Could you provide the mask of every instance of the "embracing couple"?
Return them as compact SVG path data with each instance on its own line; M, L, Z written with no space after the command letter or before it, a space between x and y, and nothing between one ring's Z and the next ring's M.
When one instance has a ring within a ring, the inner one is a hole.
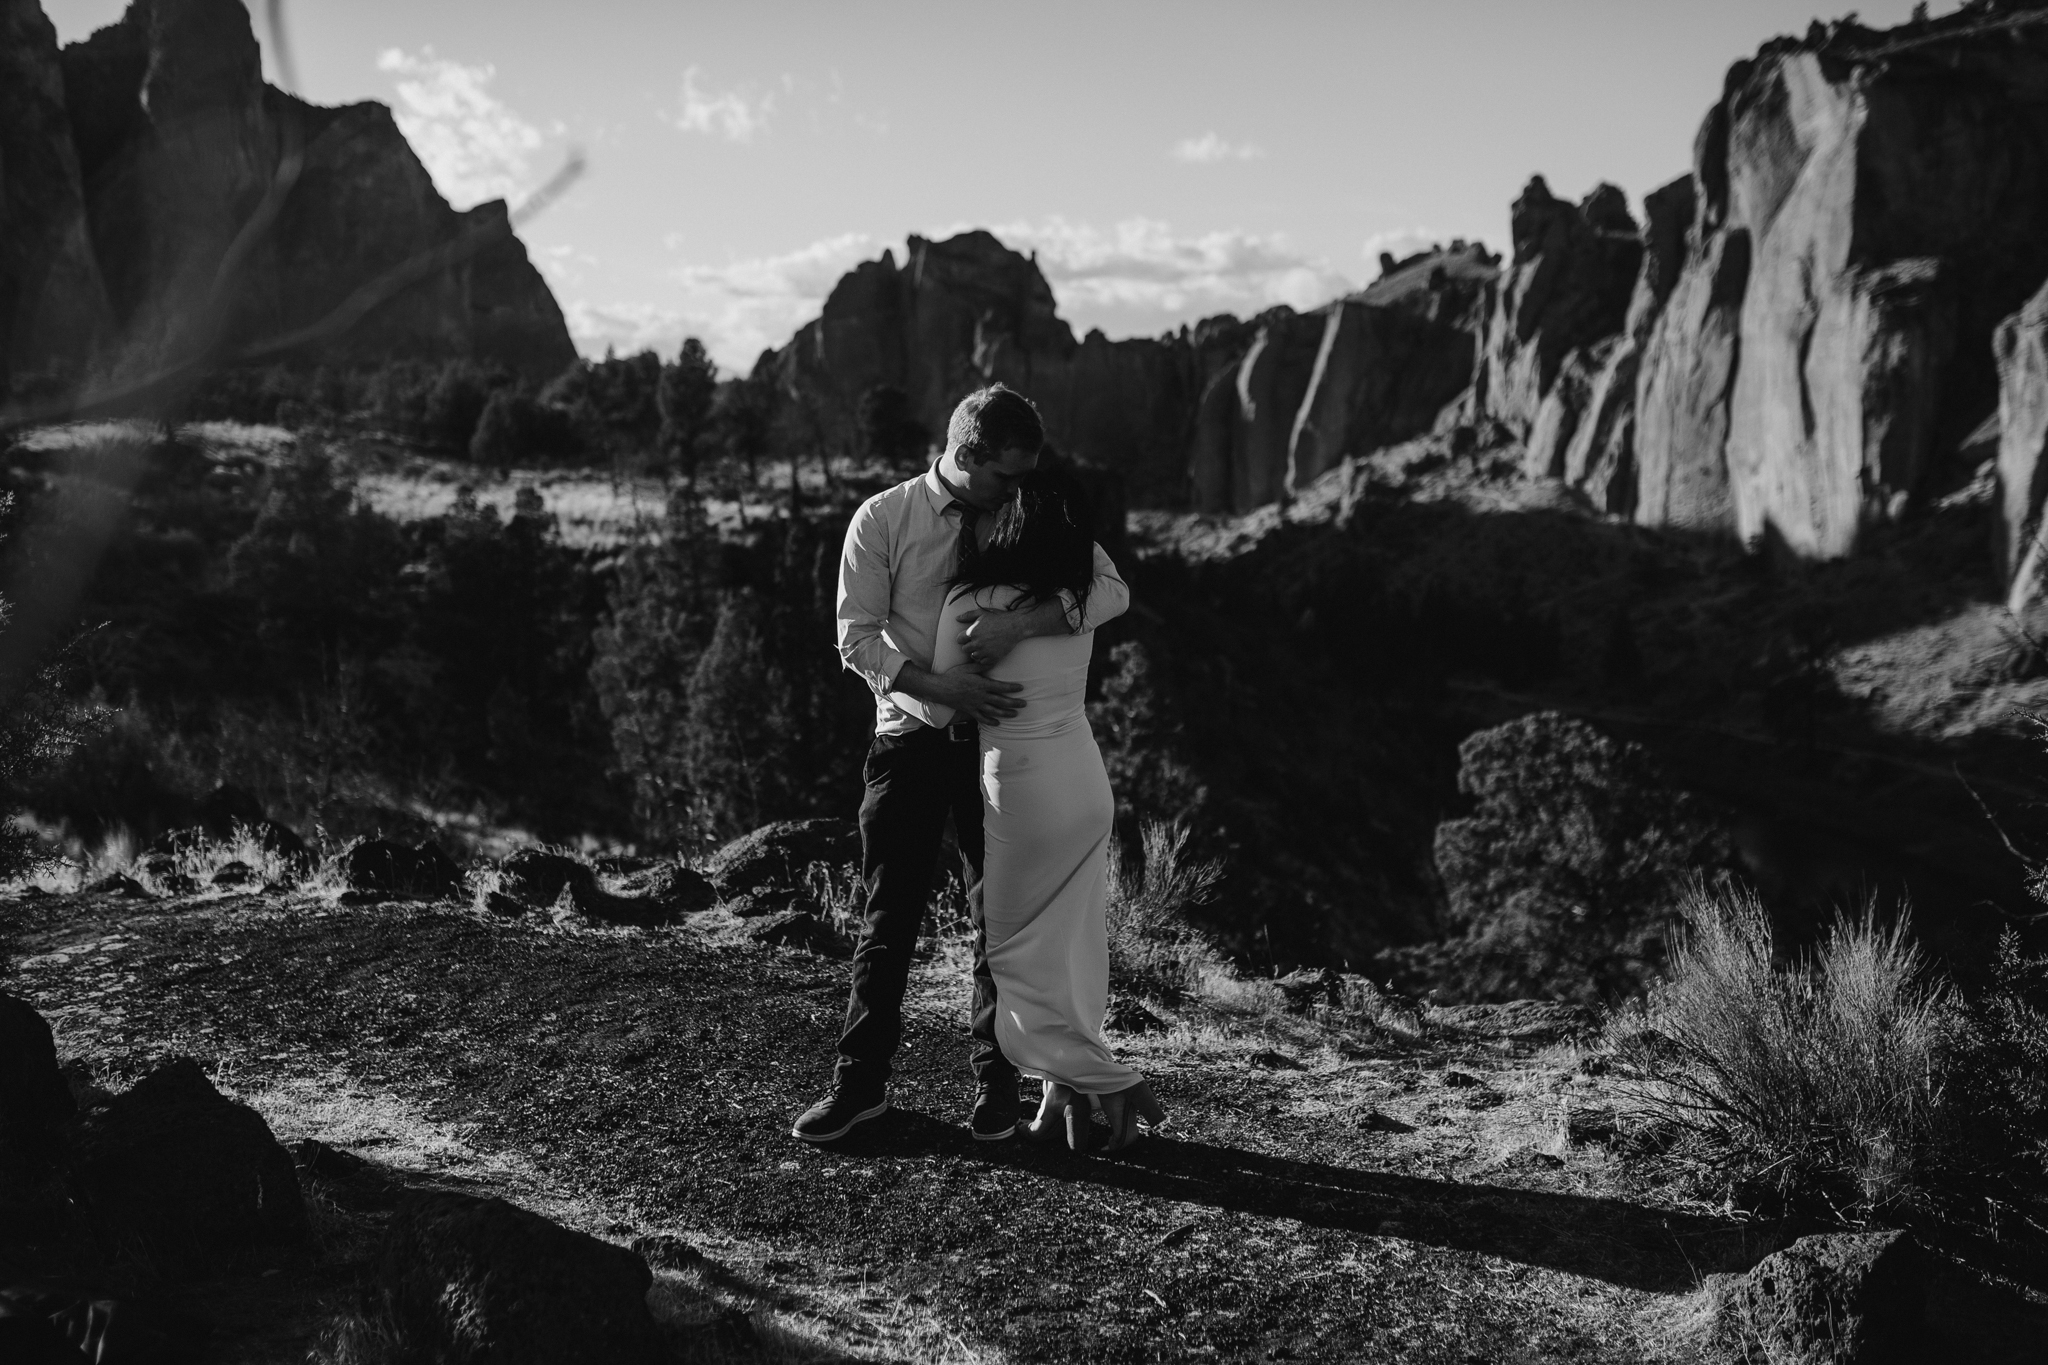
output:
M1113 797L1083 706L1094 628L1128 608L1129 590L1093 537L1093 521L1078 482L1064 471L1037 468L1045 434L1035 407L1019 393L997 384L968 395L951 414L944 455L924 473L871 498L856 513L844 543L838 585L838 651L877 695L877 720L860 811L865 912L831 1092L796 1120L794 1137L826 1143L888 1109L887 1082L902 1033L902 1000L949 813L953 816L975 937L972 1004L973 1137L996 1142L1017 1131L1019 1073L1044 1083L1032 1136L1064 1135L1074 1148L1120 1149L1166 1117L1143 1078L1114 1058L1101 1037L1108 990L1106 906Z

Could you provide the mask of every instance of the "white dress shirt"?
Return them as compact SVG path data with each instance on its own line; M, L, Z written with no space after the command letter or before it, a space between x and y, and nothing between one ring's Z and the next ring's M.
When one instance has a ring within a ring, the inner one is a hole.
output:
M876 734L907 733L926 724L890 699L895 680L906 662L932 667L949 578L956 572L961 518L955 498L938 477L935 464L924 473L869 498L855 513L843 546L837 589L837 646L845 666L860 675L877 697ZM1076 621L1069 598L1069 620L1076 633L1093 630L1127 610L1130 591L1099 544L1094 551L1096 574L1083 612Z

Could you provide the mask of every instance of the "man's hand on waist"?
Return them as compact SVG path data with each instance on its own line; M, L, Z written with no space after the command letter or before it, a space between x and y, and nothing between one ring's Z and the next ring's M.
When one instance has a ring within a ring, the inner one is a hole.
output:
M975 664L962 664L944 673L934 673L912 661L902 667L892 688L923 701L952 707L960 715L981 724L994 725L1013 717L1022 710L1022 702L1012 695L1022 690L1022 684L986 678Z
M1062 602L1054 598L1027 607L1010 610L967 609L954 618L965 627L959 637L969 662L985 668L1001 661L1023 640L1040 636L1071 633L1071 625Z

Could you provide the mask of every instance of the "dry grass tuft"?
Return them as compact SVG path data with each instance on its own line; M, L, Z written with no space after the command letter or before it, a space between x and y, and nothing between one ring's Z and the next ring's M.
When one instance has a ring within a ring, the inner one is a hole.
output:
M1191 912L1212 901L1223 874L1220 862L1194 859L1188 852L1189 831L1182 824L1147 821L1141 829L1142 866L1134 870L1126 866L1121 847L1112 841L1107 912L1111 982L1118 988L1171 1003L1188 996L1204 994L1205 982L1230 976L1227 963L1191 921Z
M1873 1213L1916 1202L1936 1181L1949 1119L1942 1073L1961 1021L1952 988L1931 976L1902 916L1888 927L1871 914L1839 922L1813 958L1780 966L1768 914L1752 892L1693 887L1682 906L1687 931L1674 954L1671 978L1655 990L1641 1018L1624 1024L1619 1053L1637 1059L1654 1082L1645 1095L1652 1108L1704 1139L1739 1185L1774 1195L1787 1206L1821 1204L1842 1215Z

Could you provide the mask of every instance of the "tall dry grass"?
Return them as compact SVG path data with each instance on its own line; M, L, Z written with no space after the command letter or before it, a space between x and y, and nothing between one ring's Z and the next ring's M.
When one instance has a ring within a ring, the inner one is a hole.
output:
M1107 912L1111 980L1114 987L1170 1003L1201 992L1205 974L1228 971L1226 962L1192 920L1192 912L1214 900L1224 872L1220 863L1195 857L1189 851L1190 830L1178 822L1146 821L1140 829L1141 862L1133 868L1117 842L1111 842Z
M1657 1037L1647 1051L1651 1105L1706 1140L1729 1172L1751 1188L1771 1191L1788 1206L1825 1206L1844 1216L1860 1216L1914 1204L1943 1182L1954 1113L1944 1075L1962 1034L1962 1011L1954 989L1934 975L1910 938L1906 915L1884 924L1873 911L1839 920L1815 954L1782 962L1769 917L1753 891L1694 885L1681 904L1684 926L1667 980L1652 991L1642 1020Z

